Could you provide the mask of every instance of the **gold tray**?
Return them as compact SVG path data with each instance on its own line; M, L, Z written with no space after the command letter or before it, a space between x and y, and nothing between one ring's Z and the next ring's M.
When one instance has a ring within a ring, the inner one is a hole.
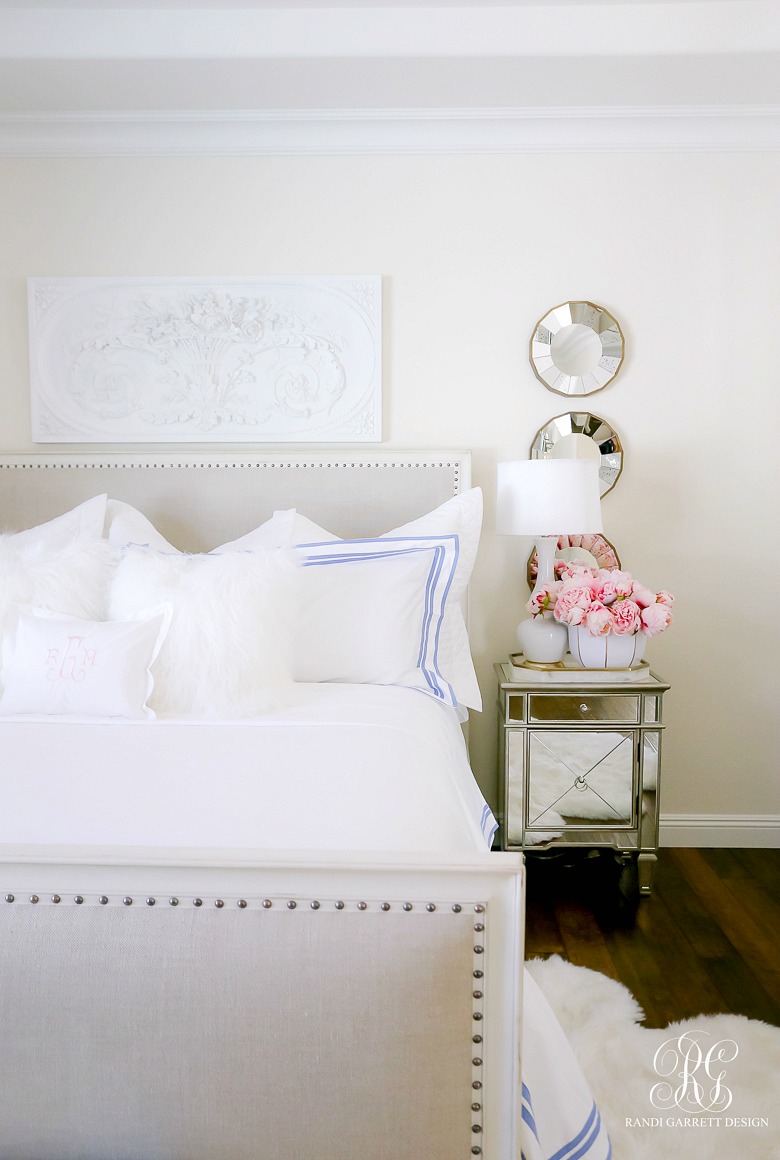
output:
M533 662L525 659L522 653L513 653L509 655L510 666L528 671L548 672L575 677L580 674L599 674L606 681L613 675L618 674L649 673L650 668L649 661L643 660L633 666L625 668L584 668L571 662L570 654L566 654L570 663L565 659L560 662L549 663Z

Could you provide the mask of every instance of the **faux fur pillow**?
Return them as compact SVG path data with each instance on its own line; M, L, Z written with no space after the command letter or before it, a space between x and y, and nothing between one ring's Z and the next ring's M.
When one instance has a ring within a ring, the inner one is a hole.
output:
M108 587L115 558L114 551L102 537L106 500L104 494L88 501L62 516L32 529L0 535L0 631L12 628L20 605L33 605L84 619L99 620L103 618Z
M294 552L285 550L198 555L175 554L128 547L118 565L111 589L108 614L111 619L126 619L145 608L170 603L173 609L170 630L153 667L154 688L149 704L158 715L230 718L259 716L289 701L292 694L292 631L297 605L298 564Z

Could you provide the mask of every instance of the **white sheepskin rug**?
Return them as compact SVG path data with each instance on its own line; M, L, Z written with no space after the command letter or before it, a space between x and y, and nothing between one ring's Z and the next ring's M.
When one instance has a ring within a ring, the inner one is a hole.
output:
M616 1160L780 1160L780 1028L736 1015L699 1016L656 1031L638 1025L644 1014L626 987L599 973L571 964L556 956L528 962L527 968L543 992L565 1032L608 1126Z

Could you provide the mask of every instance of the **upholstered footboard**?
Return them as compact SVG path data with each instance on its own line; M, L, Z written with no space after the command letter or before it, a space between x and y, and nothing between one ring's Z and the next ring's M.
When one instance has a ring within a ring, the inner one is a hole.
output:
M509 1157L514 1136L520 944L520 870L497 855L475 860L473 868L359 868L203 870L141 867L20 867L2 877L16 884L0 895L0 1091L0 1157L4 1160L297 1160L418 1160L453 1160L460 1156Z

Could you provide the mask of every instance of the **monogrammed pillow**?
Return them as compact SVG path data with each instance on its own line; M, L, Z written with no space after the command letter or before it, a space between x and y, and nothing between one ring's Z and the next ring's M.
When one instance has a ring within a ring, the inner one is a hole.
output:
M153 685L151 669L170 625L171 609L166 605L124 621L97 622L59 616L45 609L22 608L14 626L4 636L1 680L0 715L34 715L115 718L152 718L154 714L147 704Z

